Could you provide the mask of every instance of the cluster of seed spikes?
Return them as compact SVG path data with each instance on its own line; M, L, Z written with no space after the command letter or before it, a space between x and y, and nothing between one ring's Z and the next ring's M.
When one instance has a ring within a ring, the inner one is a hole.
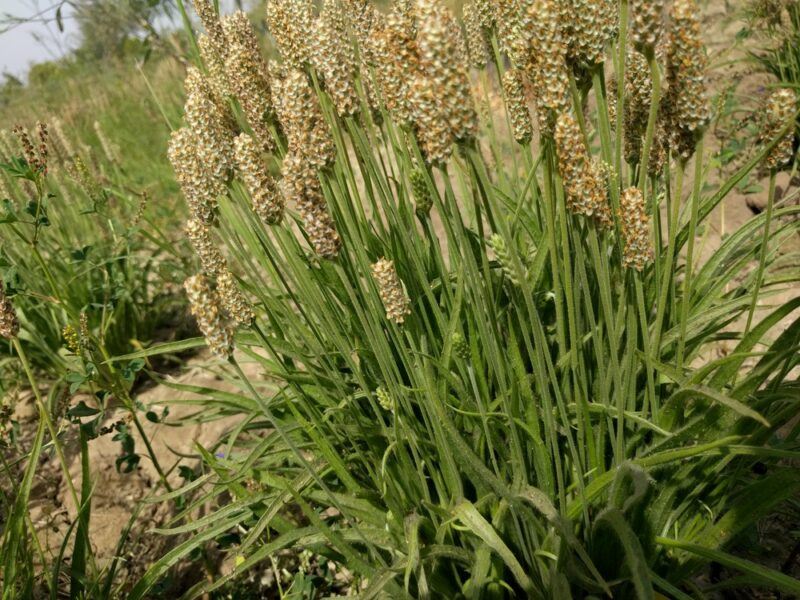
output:
M769 143L781 136L777 144L765 159L766 166L771 169L779 169L792 161L794 150L794 132L791 126L797 109L797 93L789 89L780 89L773 92L767 99L764 114L764 123L762 129L762 143ZM786 129L785 133L781 134Z
M637 188L630 188L623 191L620 198L620 221L624 245L622 258L623 266L627 268L631 268L642 271L653 258L653 251L651 241L649 217L646 212L644 200L641 191Z
M393 261L382 258L372 266L372 273L378 287L379 293L385 309L387 319L398 325L403 324L407 316L411 314L410 301L405 291L402 283L396 271Z
M242 11L220 18L209 0L193 0L206 32L197 40L204 68L189 68L186 84L185 126L173 134L168 153L192 214L189 234L205 269L201 280L191 280L194 298L206 297L201 329L217 331L215 344L222 349L225 323L248 322L253 315L208 233L233 176L237 173L251 197L253 212L267 225L280 225L286 205L297 208L305 236L318 257L336 259L343 245L326 197L339 140L331 129L343 121L358 126L370 115L379 128L388 112L402 137L415 138L428 170L446 163L458 144L472 144L479 132L469 68L482 69L493 59L489 39L498 41L502 90L514 140L525 145L533 139L533 109L542 138L553 141L568 209L608 229L613 223L608 191L618 185L590 156L583 112L588 106L573 106L573 94L585 94L588 77L599 72L620 26L617 0L466 0L460 22L442 0L394 0L387 11L378 10L370 0L267 0L266 20L282 61L265 62L254 28ZM669 155L685 160L693 154L710 114L704 88L707 61L700 37L696 0L630 0L630 38L624 79L611 86L609 101L616 100L615 86L621 86L625 103L619 118L610 121L623 128L625 158L630 165L647 162L650 176L662 174ZM641 196L629 189L620 198L625 267L641 269L651 260L648 220ZM409 312L409 301L391 261L382 259L372 267L390 320L401 324ZM429 175L420 166L407 175L419 215L424 218L433 207ZM665 78L657 112L653 112L652 66L663 61ZM642 158L650 115L657 116L648 161ZM772 111L781 120L790 100L776 96ZM786 141L775 150L774 164L784 160ZM280 162L281 181L276 181L267 166ZM493 239L499 257L503 239Z
M16 338L19 332L19 323L16 312L11 302L6 295L3 283L0 280L0 336L9 340Z
M28 164L34 171L46 174L47 170L49 150L49 136L47 126L40 122L36 124L37 139L38 144L35 146L27 130L20 125L16 125L13 129L14 134L16 135L23 152L23 156Z

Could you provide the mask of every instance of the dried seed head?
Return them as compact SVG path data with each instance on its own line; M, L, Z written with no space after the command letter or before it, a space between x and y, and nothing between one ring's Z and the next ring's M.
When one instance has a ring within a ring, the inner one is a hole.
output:
M211 224L215 221L218 196L224 193L225 189L218 180L213 179L205 168L197 154L194 137L191 131L184 127L173 132L169 141L167 154L178 182L189 207L191 214L205 224Z
M335 158L335 148L329 127L323 116L319 100L309 84L306 74L299 70L291 70L280 84L280 107L278 114L284 131L288 138L290 151L297 154L314 167L321 168L332 163Z
M369 64L374 63L373 51L373 47L370 41L375 34L382 26L382 13L378 12L370 0L343 0L344 8L351 26L351 30L359 44L363 59Z
M341 246L341 242L332 219L329 213L318 176L314 168L300 155L290 152L284 158L282 166L283 177L280 183L280 188L286 201L293 201L297 207L303 221L305 231L316 253L323 258L333 259L337 256Z
M631 0L630 9L633 20L631 27L631 34L632 40L637 49L643 52L652 52L658 44L662 29L662 16L664 5L664 0Z
M663 121L659 120L656 125L656 128L651 147L650 157L648 163L648 174L654 178L662 174L666 165L668 160L667 145L667 134L664 126Z
M563 32L561 11L554 0L532 0L527 6L527 15L537 23L532 38L532 53L536 62L532 79L536 93L538 107L541 112L540 123L545 120L544 112L559 114L567 110L569 103L569 79L566 65L567 43ZM547 133L548 128L542 130Z
M249 124L259 143L266 151L274 148L274 144L268 121L273 114L273 108L271 100L271 88L264 74L268 70L261 57L255 57L246 46L238 42L231 42L228 51L228 58L226 62L228 77L229 87L233 95L237 97Z
M667 90L662 108L668 123L668 131L673 150L686 160L693 154L698 141L709 118L709 109L705 86L707 59L704 45L701 40L699 16L700 12L695 0L674 0L671 12L671 28L669 34L666 53Z
M780 89L775 91L768 97L764 112L764 124L762 128L762 143L768 144L776 139L787 126L793 122L798 100L796 92L789 89ZM794 130L790 127L770 153L765 160L766 166L771 169L781 168L792 161L794 150Z
M224 32L223 32L219 17L210 0L193 0L194 7L205 29L206 33L219 54L223 57L225 56L225 50L226 46Z
M300 68L305 63L309 62L311 57L310 43L313 38L313 12L311 2L307 0L270 0L267 6L267 23L281 55L288 64L294 68Z
M496 17L495 14L496 12L493 0L474 0L475 12L477 13L480 26L487 30L492 28L495 24Z
M233 134L225 125L225 116L215 101L210 87L200 71L191 66L188 71L185 86L187 96L184 109L186 123L196 141L196 149L197 157L205 168L209 170L211 178L223 187L229 179L233 166Z
M257 145L251 136L243 133L238 136L235 141L235 153L238 167L252 200L254 212L267 224L276 224L281 221L284 209L284 202L274 178L270 175L262 159Z
M569 17L563 21L569 40L568 56L573 61L590 65L602 63L606 43L608 40L607 35L608 21L606 0L571 0ZM570 3L564 3L564 8Z
M604 228L612 224L611 212L608 202L605 182L597 165L591 162L581 132L575 119L570 113L562 113L557 120L555 128L555 143L558 157L559 169L566 193L567 206L574 213L592 217Z
M119 165L121 161L119 154L119 147L110 141L101 125L98 121L94 121L93 126L102 150L108 161L113 164Z
M403 324L407 316L411 314L410 302L392 261L382 258L372 266L372 274L378 286L380 296L386 311L386 318L397 325Z
M63 123L60 118L54 116L51 120L51 124L54 136L53 138L57 145L63 159L68 159L77 154L71 141L64 131Z
M190 277L185 281L184 286L189 302L191 311L212 353L220 358L227 359L233 354L233 331L224 314L218 295L211 287L205 276L201 275L195 275Z
M652 91L652 83L647 61L641 53L632 49L628 49L625 71L625 105L624 124L625 148L626 160L630 163L636 163L640 161L643 141L649 115Z
M507 112L511 122L513 134L516 141L521 144L527 143L531 140L533 133L531 117L527 102L522 78L522 74L518 68L511 68L506 71L502 80Z
M211 39L208 35L203 33L198 36L197 41L198 46L203 63L208 74L208 83L218 101L222 102L230 95L229 88L225 71L225 62L218 52L216 47Z
M458 141L463 141L476 136L478 124L468 76L462 50L463 40L461 31L454 17L440 0L417 0L416 13L418 21L417 44L419 50L421 71L438 97L441 111L448 122L453 136Z
M0 283L0 336L9 340L16 338L19 332L19 323L16 312L11 302L5 293L5 289L1 280Z
M317 34L314 44L312 62L320 75L337 111L338 115L343 117L355 114L359 105L355 84L356 67L355 56L346 31L346 20L340 0L325 0L320 16L317 21Z
M235 326L247 326L256 318L249 302L245 297L238 286L230 270L225 269L217 272L216 279L217 293L224 310Z
M374 27L366 45L371 49L370 54L377 82L384 104L401 125L407 126L413 123L412 97L412 81L419 71L419 52L414 38L410 33L401 15L394 11Z
M33 143L27 130L22 125L15 125L13 131L19 142L23 152L23 157L30 167L35 171L44 171L45 167L44 163L39 155L36 151Z
M469 58L472 66L477 69L481 69L489 62L490 58L487 45L486 32L481 22L481 16L478 10L477 2L474 0L468 0L463 7L463 18L466 34L466 40Z
M646 265L653 260L653 249L651 243L649 218L646 213L643 197L638 188L628 188L622 192L620 199L620 219L624 246L622 259L624 268L631 268L642 271Z
M499 42L500 50L507 55L512 64L519 68L527 70L532 67L531 38L533 31L528 25L529 18L522 4L516 0L494 0L492 5L496 14L497 37Z
M38 153L41 163L41 169L45 174L47 171L47 166L49 154L49 135L47 125L42 122L37 122L36 126L38 141Z
M195 218L190 218L187 222L185 230L191 244L200 260L204 274L209 277L215 277L218 273L228 269L227 263L213 239L210 231L207 225L201 221Z
M412 194L415 201L415 211L420 217L428 215L432 209L433 203L425 175L420 169L413 169L409 177L411 186Z

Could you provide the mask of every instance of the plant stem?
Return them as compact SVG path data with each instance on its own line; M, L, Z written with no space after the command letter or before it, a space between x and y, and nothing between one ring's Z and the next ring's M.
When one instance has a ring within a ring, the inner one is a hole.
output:
M776 168L770 169L770 176L768 198L766 213L766 219L760 252L759 263L754 286L752 299L744 332L743 337L747 336L751 328L762 284L768 249L771 229L771 224L773 216L776 186Z

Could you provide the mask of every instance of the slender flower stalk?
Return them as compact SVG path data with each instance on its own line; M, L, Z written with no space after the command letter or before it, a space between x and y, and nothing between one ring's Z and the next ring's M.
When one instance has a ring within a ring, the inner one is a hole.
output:
M378 286L380 296L386 311L386 318L397 325L403 324L407 316L411 314L410 301L395 268L393 261L382 258L372 265L372 274Z

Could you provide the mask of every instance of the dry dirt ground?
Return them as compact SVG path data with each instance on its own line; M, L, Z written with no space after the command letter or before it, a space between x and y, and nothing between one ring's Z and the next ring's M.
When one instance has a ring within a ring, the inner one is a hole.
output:
M154 492L158 476L152 464L142 451L142 442L135 433L137 451L142 453L141 464L131 473L119 473L115 465L121 446L108 434L91 441L89 448L94 488L90 537L98 563L101 568L116 555L119 535L137 509L136 525L122 554L120 568L135 577L168 547L171 539L149 532L152 528L163 524L169 516L161 504L140 502ZM712 64L730 63L714 70L711 86L718 91L734 84L734 96L743 114L754 107L771 80L738 61L731 62L742 53L732 53L729 46L741 24L731 17L725 2L711 0L706 7L704 17ZM38 472L31 507L31 519L40 532L42 541L49 552L56 553L77 511L54 457L45 457ZM169 468L178 460L192 469L199 464L195 443L211 450L236 423L235 417L200 424L185 422L180 427L143 421L145 430L161 463ZM700 238L700 260L711 252L725 234L735 230L763 208L767 189L766 176L754 178L746 189L736 189L727 199L711 220L711 226ZM177 424L196 412L197 408L172 402L192 396L164 386L155 386L141 393L137 399L159 414L164 406L171 406L167 422ZM204 368L208 358L202 355L189 360L180 371L171 376L176 381L234 391L231 386ZM778 197L789 202L798 202L800 181L782 173L778 183ZM15 417L21 423L23 432L32 432L35 426L36 412L31 402L23 400L17 404ZM709 139L705 153L713 154L735 131L717 129ZM80 480L80 457L74 442L69 448L70 473L77 486ZM110 425L125 415L122 410L108 412L106 424ZM174 484L181 482L176 470L169 476ZM774 527L768 525L764 535L772 536ZM261 375L252 367L251 373L256 379ZM789 248L798 250L796 239Z

